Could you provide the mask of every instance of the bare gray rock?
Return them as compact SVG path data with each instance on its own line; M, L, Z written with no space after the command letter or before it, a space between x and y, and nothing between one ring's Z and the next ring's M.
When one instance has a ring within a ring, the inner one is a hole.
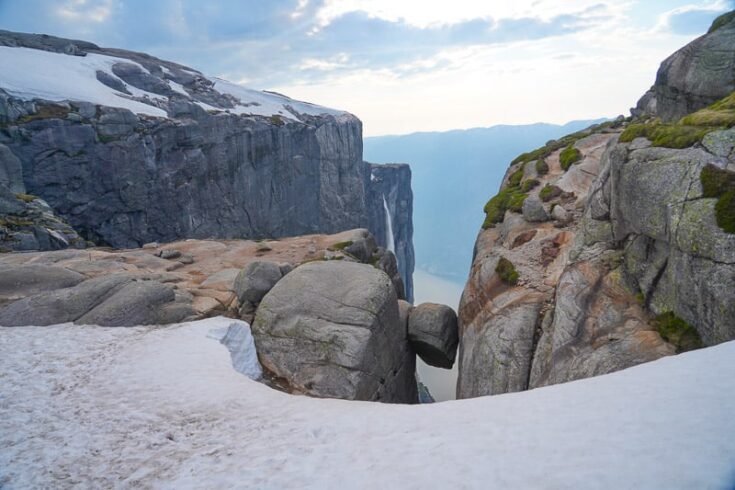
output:
M280 382L287 391L323 397L406 403L416 403L415 357L408 344L405 329L400 326L397 298L390 279L382 272L368 265L342 261L310 262L297 268L279 281L260 303L252 328L261 363L274 379Z
M408 322L408 337L412 347L425 363L434 366L449 369L453 366L457 350L458 340L457 315L451 308L445 305L430 303L424 303L411 310Z
M658 116L667 121L676 120L692 112L699 110L732 93L735 89L735 19L714 31L701 36L672 55L661 64L651 91L641 99L633 113L639 115L645 114Z
M257 261L249 264L237 275L234 285L234 289L240 302L249 302L253 304L259 303L264 297L282 277L281 269L279 265L271 262L263 261Z
M50 291L74 286L84 281L86 276L61 267L50 265L22 264L24 265L0 265L0 301L23 297L46 291Z
M531 196L524 200L522 209L523 217L527 222L544 222L549 220L549 216L545 209L541 200L536 197Z

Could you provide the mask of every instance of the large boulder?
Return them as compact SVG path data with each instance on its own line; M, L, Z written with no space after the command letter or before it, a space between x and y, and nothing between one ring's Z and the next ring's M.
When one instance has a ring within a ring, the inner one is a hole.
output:
M252 328L260 360L270 378L289 392L322 397L405 403L416 403L415 357L407 342L406 331L400 324L397 297L390 279L386 274L368 265L342 261L319 261L302 265L280 280L263 299L258 308Z
M675 120L705 107L735 91L735 15L728 18L723 16L721 21L715 23L710 31L679 50L664 61L659 68L654 86L638 103L637 107L632 111L634 115L655 115L667 120Z
M412 347L421 358L429 365L449 369L453 366L457 350L458 338L457 315L451 308L445 305L430 303L424 303L411 310L408 322L408 337Z

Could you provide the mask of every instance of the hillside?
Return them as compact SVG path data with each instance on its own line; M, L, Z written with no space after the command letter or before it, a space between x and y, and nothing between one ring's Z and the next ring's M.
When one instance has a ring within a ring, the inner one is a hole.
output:
M512 392L603 374L700 347L713 345L735 339L735 189L735 116L732 90L735 77L735 18L727 16L714 28L662 62L653 87L633 111L635 118L601 125L565 137L515 158L506 172L500 192L489 199L484 208L485 220L475 245L473 263L460 307L460 342L458 398Z

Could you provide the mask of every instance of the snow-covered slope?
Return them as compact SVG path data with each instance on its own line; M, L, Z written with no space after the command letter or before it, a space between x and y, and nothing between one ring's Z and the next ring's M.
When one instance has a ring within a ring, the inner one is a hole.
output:
M167 112L163 109L171 96L184 97L209 111L226 111L241 115L276 116L294 120L298 119L298 115L345 115L345 112L294 100L278 94L253 90L216 78L208 78L195 71L182 68L173 73L161 60L156 75L163 85L159 84L159 93L154 93L128 83L113 72L113 66L120 63L137 66L141 72L153 77L150 70L133 59L91 52L80 56L23 47L0 46L0 87L11 95L24 100L42 99L52 101L79 101L114 107L126 108L135 113L166 118ZM202 87L202 80L216 92L232 97L224 99L227 103L217 105L211 97L201 97L196 91ZM128 94L100 81L98 71L102 73L118 87L124 87ZM189 90L175 79L191 81ZM156 63L155 58L146 57L148 63ZM161 88L171 92L166 95L160 93ZM115 49L114 53L127 53ZM128 53L133 58L137 53Z
M100 488L141 486L163 488L597 488L734 488L735 470L735 342L664 359L605 376L520 393L417 406L401 406L296 397L274 391L235 371L227 348L207 335L230 320L217 319L165 328L108 328L72 326L0 328L0 488Z

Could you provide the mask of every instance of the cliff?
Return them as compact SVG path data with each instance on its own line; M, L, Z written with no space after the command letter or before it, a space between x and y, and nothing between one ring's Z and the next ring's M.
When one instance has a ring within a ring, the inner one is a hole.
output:
M701 60L733 60L735 55L735 22L730 18L668 59L661 66L654 89L641 100L647 111L635 111L636 120L619 119L566 137L514 159L497 194L485 207L486 221L477 239L471 271L460 305L460 341L458 398L518 391L603 374L695 348L717 344L735 338L735 128L735 97L732 93L735 74L726 64L722 70ZM704 88L717 86L729 92L708 93ZM665 94L677 93L675 100Z
M193 69L139 53L99 47L90 43L52 37L0 31L0 152L11 155L0 162L19 162L24 192L41 198L87 241L115 247L137 247L149 242L194 238L272 238L318 233L332 233L364 226L384 235L384 204L378 200L370 177L373 167L362 160L362 122L350 114L294 100L276 93L254 91L222 80L207 77ZM395 247L405 284L410 286L413 263L411 216L393 214ZM404 176L393 180L391 170L384 170L379 192L392 197L392 213L411 212ZM17 240L8 239L6 248L18 250ZM403 207L395 201L400 193Z

